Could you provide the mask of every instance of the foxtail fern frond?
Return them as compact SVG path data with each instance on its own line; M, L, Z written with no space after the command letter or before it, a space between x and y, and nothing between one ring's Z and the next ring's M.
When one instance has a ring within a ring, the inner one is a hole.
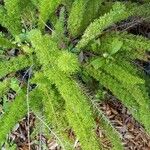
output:
M127 50L130 48L130 49L134 49L139 50L137 49L143 50L143 54L146 50L149 51L150 51L150 40L142 36L130 34L125 33L121 33L120 32L119 37L124 43L124 49Z
M56 61L57 56L59 56L61 52L59 51L55 51L58 50L57 45L57 43L51 40L49 36L42 36L41 32L38 30L33 30L28 34L30 35L28 35L34 48L35 48L34 50L36 53L40 63L46 65L46 66L50 64L52 65L56 64L57 59Z
M7 79L3 80L5 81L0 82L0 97L1 97L5 94L6 94L9 88L9 82L11 82Z
M131 62L129 61L127 60L129 59L122 57L116 56L117 61L115 61L116 64L120 66L122 66L120 67L124 69L122 70L127 70L127 73L128 71L131 75L136 76L141 76L142 78L143 74L138 68L138 66L137 68L135 62L134 64L132 60Z
M39 17L39 21L38 26L39 24L39 29L43 30L45 26L46 22L51 18L49 18L51 14L52 15L55 11L56 9L59 5L61 1L62 0L40 0L39 5L39 9L40 13Z
M100 69L101 68L106 72L117 79L118 80L122 82L123 84L128 86L128 85L132 86L130 85L143 84L144 84L144 80L134 75L134 76L128 72L129 71L123 69L122 67L118 65L113 62L109 63L111 64L107 63L99 66ZM95 63L94 65L98 66L98 64L101 60L101 58L98 58L95 60L93 60ZM97 61L97 65L96 62L96 61Z
M41 59L41 64L44 64L44 66L50 65L51 66L56 66L62 71L68 74L68 73L72 73L77 71L79 69L79 65L78 58L73 54L66 51L60 51L57 46L57 43L51 40L49 36L44 36L42 37L41 33L37 30L33 30L33 31L29 33L29 36L33 45L34 47L35 45L35 50L39 59L39 62ZM44 45L42 44L43 42L44 44ZM38 43L40 42L41 44Z
M7 28L10 33L15 36L21 33L22 31L22 22L21 22L24 15L28 12L28 19L31 18L31 15L30 15L34 9L33 6L32 2L29 0L22 1L20 0L5 0L4 7L2 6L0 9L0 15L2 19L2 22L0 18L0 24L6 28Z
M80 49L81 48L85 47L90 41L94 39L101 34L102 34L102 31L107 28L111 25L127 18L131 15L131 13L127 11L127 10L124 4L120 3L116 3L115 5L114 3L113 9L108 13L104 15L98 19L97 19L92 23L88 26L83 35L81 40L77 45L76 47Z
M98 122L100 126L100 128L111 142L112 146L112 149L114 150L118 149L116 150L121 150L125 149L123 147L123 145L121 141L122 138L120 134L114 127L111 122L108 118L100 108L100 107L99 103L100 104L102 99L100 99L100 100L94 97L87 94L88 93L88 89L87 91L84 86L81 83L82 88L86 91L83 92L87 95L88 95L89 98L92 106L95 112L95 116L99 117L96 119L99 119Z
M81 34L84 31L91 21L97 17L98 11L100 6L102 2L102 0L75 0L73 3L71 11L69 17L68 24L68 28L72 36L74 36L74 37Z
M49 45L45 45L45 49L39 49L40 47L40 43L42 44L40 40L42 40L40 33L37 31L33 33L31 33L30 37L33 44L34 45L37 52L37 56L44 65L43 67L45 76L54 84L55 84L66 103L66 112L69 122L69 123L73 128L81 144L84 149L92 149L90 148L98 149L99 145L97 142L96 137L94 133L94 129L95 125L94 121L92 117L92 113L89 106L88 105L87 99L80 90L80 89L75 81L65 75L65 73L61 72L55 64L55 61L52 61L53 65L51 65L51 64L44 54L48 53L50 44L52 43L53 45L51 45L55 51L56 52L55 57L57 57L57 53L58 49L56 43L55 46L49 39ZM49 57L51 57L52 56L50 54ZM79 125L80 123L80 128L78 127ZM34 38L34 37L38 37L39 38ZM38 45L35 44L38 43ZM52 59L54 58L49 58ZM73 92L74 94L71 93Z
M144 18L142 19L149 21L150 17L149 18L150 14L150 10L149 12L150 4L150 2L146 3L143 3L145 4L138 6L133 9L133 11L135 15L136 16L140 16ZM139 11L140 10L142 11Z
M149 113L148 96L147 96L144 94L141 93L144 92L144 90L141 91L139 87L139 85L130 86L126 87L125 85L120 82L116 81L118 80L114 78L114 77L107 73L104 73L104 70L96 70L91 68L93 67L88 67L87 69L88 73L101 83L103 86L108 88L118 99L122 100L122 101L130 110L136 119L142 122L144 125L147 131L150 132L150 130L149 126L150 122L148 122ZM146 90L145 91L145 93L147 93ZM140 93L140 97L139 95ZM125 94L122 94L123 93Z
M15 99L12 103L13 104L9 104L9 108L7 109L10 110L6 112L1 116L0 121L1 126L0 127L1 131L0 136L0 144L2 144L5 140L6 135L8 134L15 125L16 123L17 122L23 118L26 114L27 112L26 95L25 91L21 90L21 92L20 90L18 94L17 92L17 95ZM34 111L39 109L40 105L41 105L39 95L36 94L36 91L34 94L34 90L29 97L30 97L30 101L29 105L32 106L32 107Z
M87 99L83 94L81 91L82 91L77 83L72 79L66 76L62 73L60 73L57 71L53 69L50 70L52 71L47 71L47 75L49 78L49 80L51 80L55 83L58 90L64 99L66 103L66 113L70 124L73 128L84 150L85 149L99 149L98 143L97 142L96 137L94 133L95 124L92 115L91 109L87 101ZM58 76L53 76L53 72L56 75ZM80 125L80 129L79 127Z
M126 19L130 16L135 15L135 12L137 12L135 8L131 9L131 10L126 8L124 4L122 3L117 2L117 3L112 6L112 8L109 13L107 13L99 18L100 19L97 19L92 23L88 26L83 35L81 40L77 45L76 47L78 48L82 48L84 47L91 41L97 37L102 34L102 31L115 23L116 23L122 20ZM141 7L137 7L138 9Z
M95 104L95 102L90 100L90 95L86 95L85 88L76 81L79 80L85 85L89 86L90 92L94 92L96 98L100 99L103 94L103 90L113 95L127 107L133 115L144 127L150 134L150 104L147 86L148 84L147 80L148 76L137 67L135 60L147 61L146 51L150 51L150 41L146 37L131 34L127 32L118 31L114 31L113 25L133 16L138 16L147 21L150 13L149 8L150 3L141 4L129 2L106 2L102 0L33 0L4 0L4 5L0 6L0 23L2 31L0 35L0 47L2 60L0 62L0 96L2 100L7 97L7 92L10 90L16 91L16 96L13 102L8 104L8 108L1 117L0 122L0 142L4 141L6 136L17 122L28 112L40 112L44 109L43 114L47 124L57 133L61 140L57 141L62 145L62 149L73 150L72 144L73 139L69 140L66 134L67 128L71 129L74 133L75 139L79 141L82 150L97 150L102 149L97 139L95 131L96 123L95 118L101 117L100 124L102 128L106 130L106 134L113 145L112 149L123 150L121 140L111 123L99 108L99 104ZM22 74L28 67L30 67L23 76L23 83L20 87L18 81ZM11 80L19 73L19 78ZM45 27L49 28L50 32L47 31ZM27 87L28 93L24 92ZM96 113L91 110L97 110ZM52 28L47 24L51 24ZM29 102L27 107L27 99ZM33 84L29 84L31 81ZM30 73L26 76L29 71Z
M35 89L39 92L37 93L42 93L39 95L43 95L42 98L43 107L44 111L44 115L47 123L50 124L51 128L53 128L53 130L57 132L57 134L63 143L64 148L67 149L72 149L73 147L73 143L68 139L66 134L65 131L68 127L69 125L68 121L66 117L65 107L65 103L61 96L60 95L56 90L53 85L52 86L50 82L47 78L43 78L44 73L36 73L34 78L32 80L33 83L36 82L38 87ZM60 144L62 144L61 142Z
M52 39L59 44L57 45L61 47L61 44L64 49L66 45L68 41L68 40L65 35L66 34L65 31L65 16L66 10L65 12L65 7L62 7L60 11L59 17L56 22L56 24L54 26L55 29L52 33Z
M5 23L6 15L6 11L4 7L2 6L0 6L0 25L4 26L5 28L6 26L6 21Z
M112 149L113 150L117 150L115 149L119 150L123 150L124 149L121 141L121 135L116 130L113 126L110 121L106 116L100 109L98 104L96 104L98 103L93 101L95 100L91 100L92 102L92 104L98 115L100 119L99 123L101 128L102 128L103 131L104 129L104 133L111 142L113 146Z
M125 58L129 60L133 60L138 58L140 59L144 59L145 52L150 50L150 43L149 39L146 38L142 36L137 35L129 34L126 32L110 32L99 38L90 44L89 45L88 47L89 51L93 51L93 52L98 54L103 55L105 54L110 55L117 60L120 56L121 54L124 55Z
M24 56L19 56L15 58L11 58L8 62L8 60L1 61L0 64L0 78L4 77L5 76L10 73L15 72L19 70L21 70L32 65L32 57Z
M112 150L117 150L115 149L120 150L124 150L124 149L121 139L122 138L120 134L116 130L111 123L108 118L103 115L102 117L101 115L100 123L99 123L102 128L104 131L104 133L111 142L112 144Z
M10 32L14 35L16 35L20 33L21 33L22 28L21 23L21 15L20 2L22 1L18 0L4 0L5 4L6 5L4 5L7 11L7 17L5 21L6 22L6 26Z
M101 70L96 70L92 67L87 66L86 69L89 74L98 81L105 87L109 89L115 96L125 104L125 106L129 106L128 107L132 113L137 117L139 116L137 111L139 108L138 104L132 95L127 91L126 90L121 83L112 77L112 76ZM126 99L125 100L125 101L122 100ZM123 93L125 94L122 94Z
M9 41L11 40L9 40L0 34L0 48L13 48L15 46Z
M18 121L26 114L27 110L28 109L24 109L26 106L25 99L25 95L22 94L24 93L19 93L19 94L11 105L10 109L9 107L9 112L7 112L1 117L0 122L1 125L0 128L1 129L0 140L2 142L6 141L5 140L6 135L9 133L12 128L16 123ZM13 118L13 119L10 118L14 117Z
M122 49L125 51L129 51L128 50L131 52L132 50L136 50L140 49L141 52L137 51L137 53L144 54L146 50L150 50L150 43L149 39L146 38L142 36L137 35L129 34L126 32L117 32L113 33L110 33L109 36L109 41L114 38L119 38L119 41L120 39L123 43ZM105 41L107 38L106 36L106 38ZM112 38L111 36L112 34ZM144 51L141 51L142 50Z

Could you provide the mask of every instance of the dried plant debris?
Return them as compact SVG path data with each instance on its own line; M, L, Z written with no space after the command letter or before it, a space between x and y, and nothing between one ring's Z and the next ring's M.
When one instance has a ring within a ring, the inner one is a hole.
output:
M150 148L150 136L147 135L144 129L132 116L126 107L124 106L118 101L112 97L111 99L106 101L101 104L100 103L100 108L104 113L110 120L112 124L122 137L122 141L125 148L125 150L149 150ZM17 124L10 136L9 141L13 141L17 146L18 150L28 150L28 149L30 143L31 148L31 150L38 150L40 147L40 145L36 144L38 140L39 141L45 144L45 148L49 150L60 150L62 149L54 137L52 138L48 138L43 135L45 134L39 135L38 134L35 138L31 139L29 144L28 141L28 121L26 116L21 122ZM103 149L107 150L111 150L112 148L111 142L109 141L105 135L105 131L98 126L100 125L97 125L97 127L96 132L102 144ZM76 138L72 130L68 130L68 136L69 138L74 140L74 148L77 150L81 150L80 144L79 142ZM31 112L30 117L30 135L34 129L35 125L35 116Z
M123 143L125 147L126 150L149 150L150 148L150 136L148 136L142 126L135 120L127 109L127 108L122 105L121 103L114 99L112 99L105 102L102 105L101 103L101 108L107 117L109 118L113 125L118 131L122 136Z

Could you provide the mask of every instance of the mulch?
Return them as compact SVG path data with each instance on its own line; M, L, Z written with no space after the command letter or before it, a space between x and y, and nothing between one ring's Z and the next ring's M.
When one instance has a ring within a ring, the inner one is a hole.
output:
M125 150L150 150L150 136L146 134L145 130L144 129L141 124L140 124L135 120L126 107L121 104L120 102L115 99L112 98L104 102L100 105L100 108L109 119L112 124L122 137L122 142L125 148ZM10 139L14 141L13 142L17 144L18 150L28 150L28 144L29 146L28 139L28 130L27 117L26 117L17 125L15 130L11 133ZM42 136L42 140L48 148L50 150L57 150L61 149L59 145L56 142L54 138L48 139L43 135ZM102 142L102 145L104 149L111 150L112 146L108 139L106 137L102 129L97 127L97 131L99 135ZM34 129L35 125L35 119L36 119L33 113L31 113L30 116L30 132L31 134ZM35 140L39 140L38 135L35 139L31 139L30 142L31 150L36 150L40 149L39 145L35 144ZM80 145L78 141L75 141L76 145L76 149L78 150L80 149ZM67 133L71 135L69 136L73 136L73 135L72 131Z
M101 105L101 108L105 114L110 120L113 125L116 129L122 136L122 141L124 145L125 149L126 150L150 150L150 136L147 135L143 127L135 120L126 107L122 105L119 101L113 100L111 100L106 102Z

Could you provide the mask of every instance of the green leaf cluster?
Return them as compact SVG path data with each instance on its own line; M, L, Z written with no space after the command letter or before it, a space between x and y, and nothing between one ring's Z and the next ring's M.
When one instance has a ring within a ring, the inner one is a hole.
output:
M74 149L74 141L68 138L66 131L71 128L74 133L76 138L80 142L82 150L96 150L103 149L102 145L96 134L96 118L100 119L99 126L107 132L105 134L112 143L112 149L117 150L124 150L119 133L115 129L108 118L99 108L95 98L98 93L104 93L103 89L108 93L114 96L126 106L132 114L144 127L148 134L150 134L150 104L147 83L149 76L145 74L142 70L135 65L136 59L147 61L146 52L150 50L150 40L142 36L122 31L115 31L110 28L131 17L137 16L145 18L146 21L150 21L148 17L150 13L148 7L150 3L146 2L142 5L130 2L107 2L100 0L76 0L72 1L60 0L27 0L23 1L19 0L4 0L4 6L0 6L0 25L8 31L3 31L0 35L0 47L4 53L0 55L5 56L2 60L0 56L0 96L3 100L10 89L12 89L16 92L16 96L7 109L1 116L0 121L0 145L6 140L6 138L17 122L25 116L29 111L38 112L43 114L46 122L57 135L56 139L63 149L71 150ZM23 85L19 84L18 72L22 72L23 69L29 77L23 80ZM8 56L8 52L17 49L20 53L16 56ZM99 104L105 96L99 96ZM88 58L86 55L87 53L91 54ZM90 92L86 90L87 86ZM138 13L140 8L142 11ZM34 83L35 87L31 87ZM51 23L51 26L47 23Z

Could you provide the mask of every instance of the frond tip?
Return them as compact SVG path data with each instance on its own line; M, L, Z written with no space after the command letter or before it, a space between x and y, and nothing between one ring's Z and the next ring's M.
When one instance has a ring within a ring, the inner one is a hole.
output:
M70 74L70 73L74 73L79 70L79 66L78 57L77 59L76 55L73 54L66 51L63 51L60 56L59 56L57 61L59 62L57 64L59 69L65 73Z
M88 26L83 35L81 39L77 45L76 47L79 49L80 49L86 46L89 42L97 37L102 34L102 31L115 23L116 23L127 18L131 15L130 12L127 11L125 5L121 3L117 2L119 3L114 4L113 9L111 9L111 11L98 19L97 19L92 23Z

